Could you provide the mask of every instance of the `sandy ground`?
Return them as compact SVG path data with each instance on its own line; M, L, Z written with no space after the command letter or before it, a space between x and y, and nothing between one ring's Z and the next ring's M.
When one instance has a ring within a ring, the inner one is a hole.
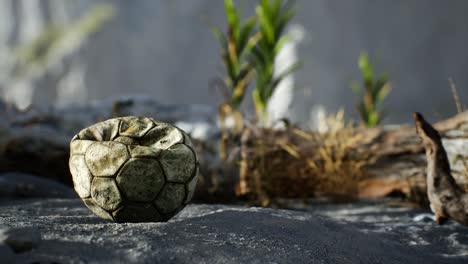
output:
M48 199L44 200L5 200L0 203L0 228L35 227L41 232L42 240L36 249L20 254L10 255L9 263L468 263L468 228L453 222L438 226L424 216L420 222L413 219L426 211L369 202L345 205L313 204L301 206L299 211L240 207L219 205L190 205L168 223L151 223L119 224L103 221L92 214L78 199ZM9 256L4 255L3 261Z

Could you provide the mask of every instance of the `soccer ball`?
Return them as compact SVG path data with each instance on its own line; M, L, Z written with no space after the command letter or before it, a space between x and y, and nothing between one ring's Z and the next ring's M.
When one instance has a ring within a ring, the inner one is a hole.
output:
M118 222L152 222L167 221L183 208L192 198L196 185L199 165L192 144L188 135L177 127L146 117L129 116L111 119L96 124L84 129L73 138L70 144L70 156L69 165L73 180L75 190L88 208L97 215L102 218Z

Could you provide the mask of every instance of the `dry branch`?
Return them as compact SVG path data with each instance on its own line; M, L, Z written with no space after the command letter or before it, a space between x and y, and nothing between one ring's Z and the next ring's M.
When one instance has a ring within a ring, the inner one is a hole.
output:
M267 129L249 128L244 132L241 149L242 163L238 188L238 195L255 195L263 197L285 197L296 198L311 197L316 195L319 175L314 175L307 163L307 159L295 157L314 157L316 151L323 142L311 140L299 135L296 128L292 128L282 131L275 131ZM381 196L394 191L399 191L421 202L425 201L425 183L424 179L426 163L423 153L424 149L415 131L414 126L405 126L386 128L359 129L355 131L349 141L354 143L345 159L366 159L370 162L363 168L366 180L360 182L359 193L361 197ZM456 157L460 155L466 159L468 158L468 112L464 112L434 125L440 132L452 166L452 173L460 185L468 185L468 179L462 177L463 171L462 162L455 164ZM296 156L286 149L284 145L293 146ZM336 189L348 187L337 182ZM342 177L345 182L347 172L343 172ZM305 135L315 135L312 131Z

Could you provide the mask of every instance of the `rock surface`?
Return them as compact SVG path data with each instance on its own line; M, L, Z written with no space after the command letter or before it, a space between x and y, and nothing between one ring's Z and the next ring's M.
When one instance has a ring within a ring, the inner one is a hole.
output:
M0 225L12 228L27 226L37 226L44 238L38 248L15 256L17 262L100 263L466 263L468 259L468 228L452 222L439 227L430 221L413 221L414 217L424 212L401 207L393 207L375 203L363 203L351 205L336 205L316 204L302 207L303 212L272 209L251 208L217 205L190 205L168 223L147 223L117 224L104 221L95 216L77 199L50 199L40 200L7 201L0 204Z
M11 250L17 253L21 253L29 251L37 247L40 243L41 239L41 235L38 229L34 227L18 227L16 228L4 228L0 229L0 243L7 245Z

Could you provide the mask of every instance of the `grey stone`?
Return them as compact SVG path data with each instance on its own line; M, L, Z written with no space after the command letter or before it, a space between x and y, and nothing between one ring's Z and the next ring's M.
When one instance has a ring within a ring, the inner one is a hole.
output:
M37 228L33 227L23 226L24 227L8 228L0 228L0 243L3 243L7 245L16 253L22 253L31 250L39 245L41 240L41 236L40 232Z
M15 261L16 257L14 252L8 245L3 242L0 242L0 253L1 261L5 263L15 263Z
M22 254L26 263L40 260L41 262L80 263L391 263L466 263L468 259L466 248L468 243L467 228L451 221L440 227L433 223L413 222L412 217L422 211L400 207L391 207L376 203L367 203L336 205L324 204L310 204L303 207L303 211L297 211L218 205L189 205L171 220L165 223L132 223L118 224L105 222L90 213L79 200L56 200L24 201L0 203L0 225L35 226L41 229L44 239L37 249Z
M0 198L4 198L27 197L31 198L35 197L48 198L75 198L76 196L72 188L52 180L40 177L34 175L16 172L0 173Z

